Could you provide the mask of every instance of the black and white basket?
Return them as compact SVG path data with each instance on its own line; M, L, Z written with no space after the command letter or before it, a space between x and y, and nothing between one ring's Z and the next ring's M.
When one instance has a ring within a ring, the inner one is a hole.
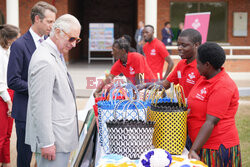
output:
M116 114L116 110L114 110L114 118L116 118L112 121L107 122L107 125L109 137L109 144L110 152L114 154L117 154L125 156L130 158L131 159L136 159L140 158L141 154L144 152L149 150L153 148L152 140L153 138L154 126L154 122L148 122L146 119L146 110L142 103L138 101L131 101L126 106L125 105L123 110L125 113L125 118L122 119L124 120L117 120ZM133 104L134 105L138 115L138 120L126 120L127 116L127 112L132 112L128 110L128 109L131 104ZM139 119L138 105L142 105L144 109L145 117L145 121Z

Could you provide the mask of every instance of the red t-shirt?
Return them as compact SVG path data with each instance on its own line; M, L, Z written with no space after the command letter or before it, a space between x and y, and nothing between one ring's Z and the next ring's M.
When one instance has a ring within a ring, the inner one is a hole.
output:
M178 83L183 87L184 91L185 97L188 97L189 93L194 85L200 77L200 74L196 66L197 64L197 63L196 59L190 63L188 65L186 59L181 59L175 68L167 78L167 79L169 82L173 82L174 84L178 84Z
M235 123L235 115L237 111L238 107L239 94L237 86L234 82L225 71L223 67L221 72L212 78L208 80L202 75L191 91L188 97L188 107L191 109L188 115L188 132L192 142L194 142L198 134L200 129L205 122L206 118L206 114L214 116L221 120L215 125L210 137L209 138L202 148L210 149L214 149L218 150L219 146L222 144L227 148L239 145L239 138L237 129Z
M158 77L158 72L160 75L160 79L162 79L162 75L165 59L165 57L169 56L169 54L167 50L165 45L159 40L156 37L155 39L149 43L148 41L145 45L144 44L143 50L146 56L146 59L149 66L156 77Z
M146 61L144 56L138 53L134 52L128 52L127 58L127 62L126 67L121 64L123 63L119 60L112 66L111 70L111 74L115 76L121 74L119 73L123 73L134 85L135 83L135 74L142 73L144 74L144 82L151 82L155 80L156 78L153 74Z

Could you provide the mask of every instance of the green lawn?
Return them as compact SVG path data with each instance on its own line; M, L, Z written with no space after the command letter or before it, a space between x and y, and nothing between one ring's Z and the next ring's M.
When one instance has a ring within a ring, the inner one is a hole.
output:
M236 124L238 129L240 140L241 149L242 159L242 166L246 167L250 166L250 127L250 97L243 97L245 98L240 98L241 101L243 101L243 103L240 103L238 111L236 115Z

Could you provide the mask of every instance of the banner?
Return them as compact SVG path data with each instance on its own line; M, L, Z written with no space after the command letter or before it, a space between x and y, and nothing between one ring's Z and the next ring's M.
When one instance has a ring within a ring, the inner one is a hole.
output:
M207 39L207 35L208 31L210 16L210 12L205 12L203 13L189 13L185 15L185 18L184 29L192 28L200 32L202 37L202 43L205 43Z

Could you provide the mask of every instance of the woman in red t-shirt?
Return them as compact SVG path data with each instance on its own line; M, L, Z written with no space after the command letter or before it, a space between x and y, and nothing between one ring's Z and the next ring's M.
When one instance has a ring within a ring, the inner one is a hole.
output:
M238 132L235 123L235 117L238 107L239 94L237 86L225 71L222 66L225 61L225 54L223 49L218 44L208 42L198 47L197 66L201 76L192 89L188 97L188 106L190 110L188 117L188 130L189 136L193 144L189 152L188 157L191 158L199 159L209 166L216 167L222 167L233 166L237 167L241 166L241 156Z
M97 97L99 93L105 85L110 83L113 79L116 76L122 73L129 81L135 85L139 84L142 82L151 82L156 80L156 78L148 65L144 56L138 53L134 52L129 52L130 45L128 41L124 38L120 38L114 41L112 48L112 53L115 59L117 60L115 64L112 66L110 74L107 77L103 82L99 84L94 94L95 97ZM140 73L144 75L144 79L143 81L140 77Z

